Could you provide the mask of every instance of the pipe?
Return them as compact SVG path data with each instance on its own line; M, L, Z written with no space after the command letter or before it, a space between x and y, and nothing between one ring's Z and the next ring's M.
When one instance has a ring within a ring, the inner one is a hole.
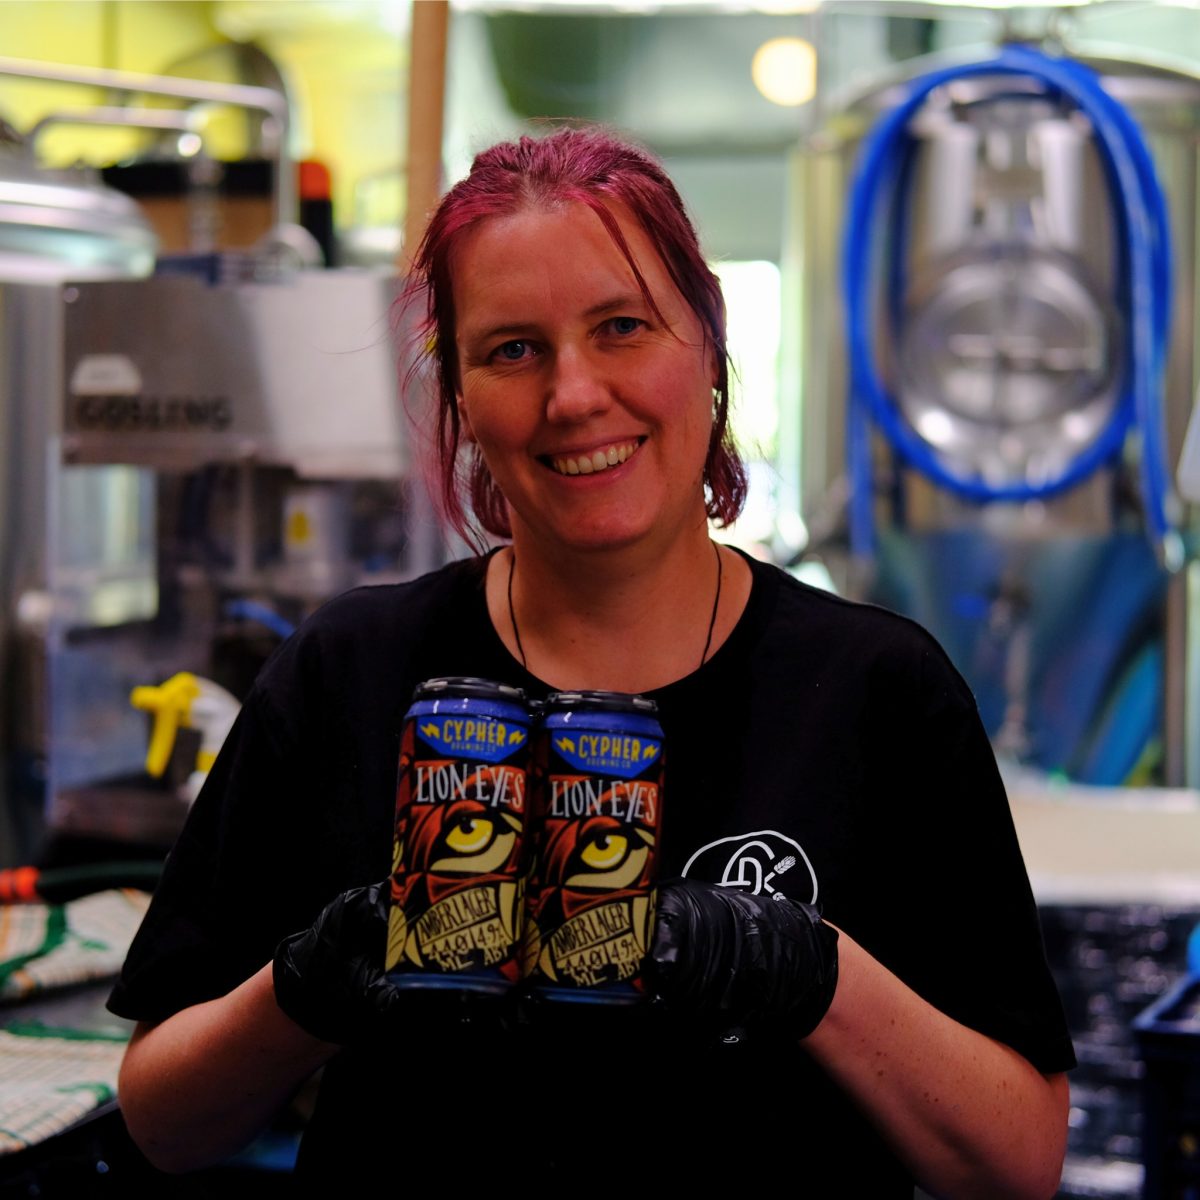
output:
M235 619L259 623L285 641L295 632L296 626L268 605L248 599L235 599L227 602L223 607L224 614Z
M178 99L230 105L265 112L277 123L278 129L268 150L275 164L275 197L276 225L283 226L294 224L298 216L297 187L295 165L289 153L290 115L286 97L274 89L240 84L223 84L102 68L71 66L0 56L0 74L49 82L80 84L117 91L164 96Z
M27 146L32 153L38 139L45 130L56 125L88 125L138 128L197 133L200 123L196 114L186 111L124 108L115 106L99 106L95 108L76 111L70 110L50 113L38 120L25 135Z

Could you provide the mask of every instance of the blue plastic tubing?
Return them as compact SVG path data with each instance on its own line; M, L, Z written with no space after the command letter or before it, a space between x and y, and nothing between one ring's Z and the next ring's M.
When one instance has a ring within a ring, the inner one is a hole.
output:
M252 600L242 599L235 599L227 602L224 607L225 615L238 619L257 622L281 638L285 640L295 632L296 626L267 605Z
M868 417L874 422L906 461L945 489L978 503L1044 498L1071 488L1118 452L1132 424L1142 435L1141 490L1150 535L1160 546L1170 530L1167 513L1169 487L1160 389L1169 333L1171 286L1169 232L1166 205L1146 142L1129 112L1102 89L1095 73L1087 67L1022 46L1008 46L993 59L944 69L914 80L907 99L880 119L865 140L849 202L843 242L842 277L851 368L846 452L851 484L850 529L854 551L867 555L874 549L873 502ZM1102 435L1057 476L1041 483L995 486L953 473L903 419L877 373L872 348L872 270L874 234L901 180L910 149L906 126L932 90L958 79L996 74L1029 77L1072 102L1090 120L1108 186L1117 236L1118 304L1128 332L1128 352L1118 405Z

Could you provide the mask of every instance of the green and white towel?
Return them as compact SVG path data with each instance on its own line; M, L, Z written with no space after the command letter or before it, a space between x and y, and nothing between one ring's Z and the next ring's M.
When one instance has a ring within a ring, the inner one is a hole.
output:
M0 1088L0 1155L18 1151L63 1131L115 1097L118 1072L128 1033L51 1027L26 1019L24 1002L51 996L55 990L116 976L150 899L146 893L130 890L108 890L60 905L30 904L0 906Z
M24 999L46 990L117 975L150 899L145 892L124 889L99 892L62 905L26 904L0 906L0 1002Z
M0 1156L23 1149L58 1134L115 1097L118 1071L127 1039L118 1035L80 1034L73 1031L49 1029L31 1024L14 1024L0 1031Z

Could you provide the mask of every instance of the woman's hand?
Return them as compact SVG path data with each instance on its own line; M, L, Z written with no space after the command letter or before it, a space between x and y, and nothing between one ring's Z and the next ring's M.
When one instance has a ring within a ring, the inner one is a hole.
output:
M247 1143L284 1105L300 1083L336 1054L341 1045L364 1040L383 1028L398 996L384 975L388 914L388 883L344 892L322 911L310 929L282 941L272 962L225 996L184 1009L158 1024L140 1023L126 1053L119 1082L120 1100L131 1135L152 1163L167 1171L186 1171L217 1162Z
M654 938L644 968L647 983L670 1010L718 1032L770 1024L803 1038L819 1024L831 1004L838 979L837 931L822 922L816 909L778 895L774 898L686 879L660 885Z
M1016 1051L958 1023L929 1005L846 936L821 920L813 907L685 879L660 886L656 931L643 969L648 983L670 1011L716 1034L767 1023L803 1038L806 1050L882 1132L925 1190L940 1197L1047 1197L1055 1192L1065 1149L1067 1089L1064 1076L1044 1077Z
M117 1093L129 1132L148 1159L160 1169L172 1172L191 1170L216 1163L247 1144L283 1107L299 1085L338 1052L338 1046L310 1036L279 1009L275 996L270 962L225 996L183 1009L159 1023L139 1022L124 1055Z
M337 897L321 912L310 929L285 939L277 948L272 968L276 1001L280 1009L301 1028L317 1039L342 1045L364 1040L382 1028L395 1008L399 992L388 982L384 969L389 913L389 883L385 881L366 887L353 889Z
M959 1023L927 1003L843 932L839 943L840 983L827 1015L804 1044L805 1050L861 1109L905 1161L924 1191L947 1200L1044 1200L1056 1192L1066 1146L1068 1091L1065 1075L1043 1076L1019 1052Z

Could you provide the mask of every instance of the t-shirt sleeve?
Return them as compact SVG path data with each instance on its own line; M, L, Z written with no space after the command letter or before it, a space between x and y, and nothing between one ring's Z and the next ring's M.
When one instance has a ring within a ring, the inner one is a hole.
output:
M934 1006L960 1022L1015 1049L1045 1074L1069 1070L1075 1059L1059 996L1045 957L1038 916L998 768L970 690L935 642L923 637L909 704L893 695L888 702L889 752L880 757L880 770L886 773L877 855L878 901L893 906L888 965Z
M287 868L298 856L295 802L304 790L303 769L291 733L277 717L264 693L258 687L251 691L164 866L164 872L108 1003L118 1016L156 1022L185 1007L223 995L261 968L271 957L282 932L303 918L304 906Z

